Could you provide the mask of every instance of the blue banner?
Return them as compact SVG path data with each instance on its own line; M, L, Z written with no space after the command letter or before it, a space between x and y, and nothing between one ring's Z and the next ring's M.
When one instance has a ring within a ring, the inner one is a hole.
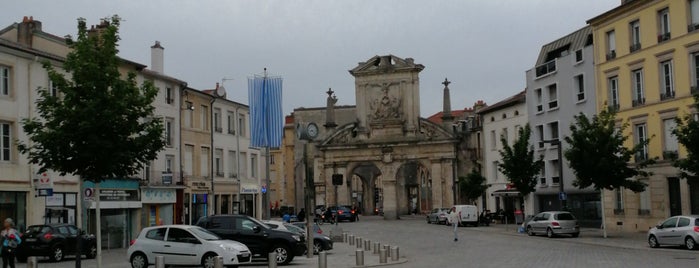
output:
M248 79L248 92L250 112L250 120L251 146L256 147L264 147L279 148L281 144L283 132L284 120L282 108L282 77L264 77L256 76Z

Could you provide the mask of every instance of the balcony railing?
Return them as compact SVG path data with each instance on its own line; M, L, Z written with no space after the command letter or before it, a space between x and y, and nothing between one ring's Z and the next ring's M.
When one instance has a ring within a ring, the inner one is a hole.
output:
M168 171L150 170L149 172L143 171L137 175L141 180L141 185L168 185L181 184L181 180L180 176L179 171Z
M235 135L235 130L233 129L228 129L228 134L230 134Z
M612 104L608 106L609 111L619 111L620 107L621 106L617 103L618 104Z
M676 151L663 151L663 159L666 160L676 160L678 157L678 152Z
M638 98L640 99L633 100L632 103L632 107L635 107L640 106L644 104L645 104L645 98Z
M636 43L630 46L630 52L634 52L639 50L641 49L641 45L640 43Z
M606 55L606 60L610 60L616 58L616 51L614 50L609 51Z
M549 61L538 66L536 66L536 77L540 77L554 72L556 71L556 59Z
M550 101L548 104L549 109L551 109L558 108L558 104L557 100L553 100L555 101Z
M671 33L669 32L661 34L658 35L658 43L660 43L668 40L671 39Z
M687 28L688 29L688 33L691 32L692 32L699 29L699 24L689 24Z
M222 128L220 127L215 127L215 132L220 133L222 133Z
M675 96L675 92L673 91L667 91L663 93L661 93L660 98L661 100L665 100L674 98Z

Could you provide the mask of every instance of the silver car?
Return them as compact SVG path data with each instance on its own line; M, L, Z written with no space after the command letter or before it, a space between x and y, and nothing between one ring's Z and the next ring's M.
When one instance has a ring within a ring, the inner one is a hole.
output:
M447 222L447 216L450 210L450 208L434 208L427 216L427 224L431 223L446 224Z
M691 215L689 216L677 216L671 217L662 222L648 231L648 242L651 248L656 248L662 245L675 245L684 246L690 250L698 249L696 244L699 240L699 215Z
M543 212L536 215L528 222L525 228L529 236L540 234L544 234L548 237L551 238L558 235L565 234L570 235L573 237L578 237L580 233L580 228L576 219L570 212L560 211L552 211L548 212Z

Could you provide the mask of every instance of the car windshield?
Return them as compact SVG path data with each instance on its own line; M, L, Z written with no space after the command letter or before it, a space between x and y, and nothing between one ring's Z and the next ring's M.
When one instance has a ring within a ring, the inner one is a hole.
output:
M44 233L50 231L50 227L49 226L41 225L35 225L33 226L29 226L25 232L25 233L30 234L37 234Z
M290 231L296 232L300 234L301 234L305 233L304 229L301 228L297 226L289 224L285 224L284 226Z
M572 214L568 213L559 213L561 214L557 214L556 217L557 220L575 220L575 218Z
M222 240L220 237L209 231L200 227L193 227L189 229L189 230L198 237L204 240L210 241L221 240Z

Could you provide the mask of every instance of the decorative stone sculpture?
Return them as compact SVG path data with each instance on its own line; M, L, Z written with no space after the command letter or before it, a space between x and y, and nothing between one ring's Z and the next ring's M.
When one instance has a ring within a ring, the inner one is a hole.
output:
M324 126L327 127L331 128L332 127L336 127L337 125L335 121L335 113L334 109L338 99L337 98L331 88L329 88L327 92L328 96L326 102L326 122Z

